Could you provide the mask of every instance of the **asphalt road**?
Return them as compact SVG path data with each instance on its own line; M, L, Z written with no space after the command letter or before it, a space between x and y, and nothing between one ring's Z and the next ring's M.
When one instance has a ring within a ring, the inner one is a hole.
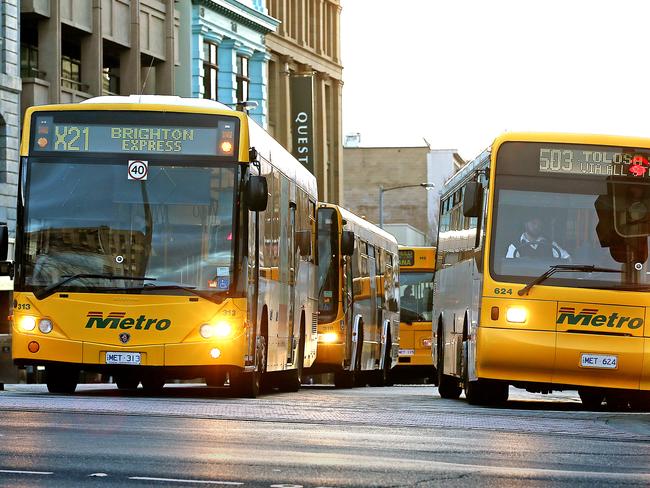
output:
M566 393L549 396L533 395L513 389L506 409L472 407L464 401L441 400L432 386L404 386L342 390L320 386L306 387L298 393L275 393L252 399L229 398L226 390L184 385L168 386L162 395L151 398L142 393L120 394L113 385L81 385L74 396L49 395L43 385L8 385L0 395L0 486L203 486L282 487L401 486L572 486L650 486L650 413L585 412L575 394Z

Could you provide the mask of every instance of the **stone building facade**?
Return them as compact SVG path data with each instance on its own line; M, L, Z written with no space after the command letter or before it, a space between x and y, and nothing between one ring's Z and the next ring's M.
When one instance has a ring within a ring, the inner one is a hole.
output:
M0 5L0 186L0 222L7 222L10 232L9 259L13 258L13 238L15 234L17 189L20 135L20 94L21 90L20 69L18 53L19 19L18 0L1 0ZM7 319L7 313L11 299L12 281L5 277L0 277L0 334L9 332L9 323Z
M176 70L176 94L181 96L217 100L235 109L243 107L245 102L255 102L248 112L255 121L266 128L268 124L267 62L269 58L265 44L265 35L278 27L278 21L269 16L261 0L231 0L227 2L211 0L177 0L180 21L179 44L179 64Z
M313 171L318 181L319 200L343 204L343 170L341 106L342 82L342 67L340 55L340 20L341 0L267 0L269 15L281 21L276 33L266 35L266 42L270 55L268 71L269 109L269 132L305 164L302 150L309 151L311 157L305 165ZM301 103L311 101L312 108L311 131L309 137L303 137L301 119L291 114L299 99ZM306 77L311 83L294 83L298 81L304 82ZM303 142L309 146L299 146Z
M22 0L20 41L23 111L27 106L49 103L70 103L101 95L157 94L168 95L174 94L174 66L176 62L178 21L174 0Z
M401 186L416 185L416 186L385 191L383 199L383 209L384 223L389 228L398 225L418 231L425 236L425 245L433 245L437 236L437 208L440 191L445 180L461 167L465 163L455 150L433 150L426 146L421 147L347 147L343 149L345 180L344 192L345 206L355 213L378 225L380 220L379 209L379 189L381 185L386 189ZM431 191L417 185L423 183L435 184Z

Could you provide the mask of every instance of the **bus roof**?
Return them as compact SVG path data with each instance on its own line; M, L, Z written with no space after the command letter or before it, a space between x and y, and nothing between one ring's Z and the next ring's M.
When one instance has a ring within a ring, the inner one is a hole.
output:
M357 235L370 243L389 242L395 246L395 252L397 249L397 240L393 235L368 221L360 217L348 210L338 205L330 203L319 203L319 207L328 207L338 210L342 218L347 221L348 230L354 230Z
M130 95L128 96L101 96L90 98L79 103L82 104L127 104L160 105L179 106L200 108L218 110L235 111L223 103L208 99L190 98L184 98L177 96L153 95Z

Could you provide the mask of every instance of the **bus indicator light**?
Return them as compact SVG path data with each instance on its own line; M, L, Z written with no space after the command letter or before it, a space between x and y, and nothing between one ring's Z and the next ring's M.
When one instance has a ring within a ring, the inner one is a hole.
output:
M28 350L32 353L36 353L40 350L40 346L38 342L34 341L30 341L28 345Z
M233 144L229 141L223 141L220 146L222 152L225 153L231 153L233 148Z

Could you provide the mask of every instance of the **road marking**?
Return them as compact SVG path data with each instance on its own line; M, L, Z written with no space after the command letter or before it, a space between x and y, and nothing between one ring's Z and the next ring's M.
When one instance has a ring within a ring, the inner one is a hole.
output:
M166 478L150 477L146 477L134 476L127 479L134 480L149 481L170 482L185 483L206 484L221 485L240 486L244 484L243 482L217 481L219 480L199 480L177 479Z
M101 473L102 472L98 473L93 473L88 475L88 477L105 477L109 476L105 473Z
M15 470L8 470L0 469L0 473L13 474L20 474L41 475L51 475L54 473L52 472L35 471Z

